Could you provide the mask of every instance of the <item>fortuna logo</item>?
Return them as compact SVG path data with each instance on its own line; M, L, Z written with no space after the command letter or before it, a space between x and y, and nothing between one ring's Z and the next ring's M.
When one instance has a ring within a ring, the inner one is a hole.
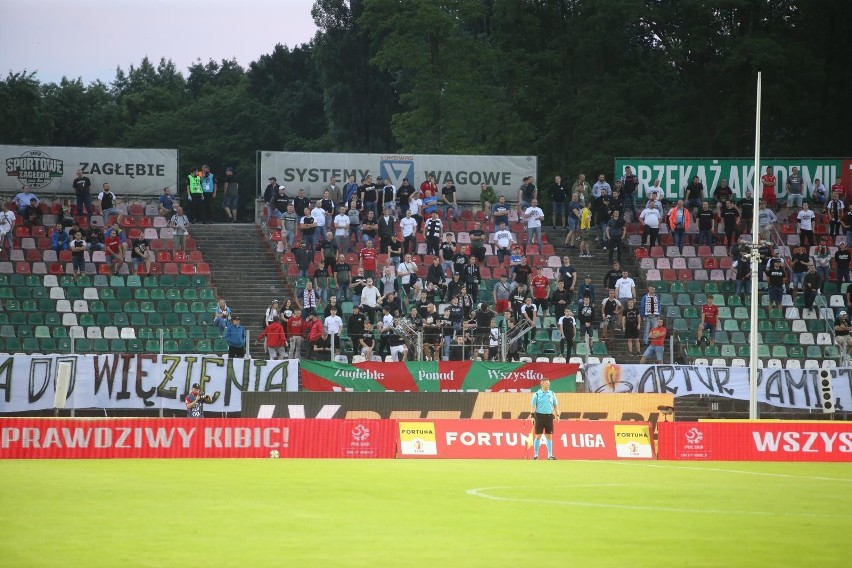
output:
M489 379L495 380L510 381L514 382L527 380L530 381L539 381L545 378L543 374L529 369L522 371L515 371L505 374L503 371L490 369L487 371Z
M370 430L361 424L358 424L352 431L352 437L354 441L364 441L368 439L370 435Z
M442 373L440 372L431 372L419 370L418 372L417 379L424 381L452 381L454 378L454 371L450 371Z
M380 381L384 379L384 373L373 370L368 370L356 369L350 370L336 369L334 373L334 377L343 377L352 379L369 380L375 380Z
M36 190L46 187L56 178L62 178L65 163L60 159L55 159L43 152L35 150L25 152L19 157L7 158L6 163L6 175L13 177L17 177L22 185L28 185L31 189Z
M693 427L685 433L686 441L690 444L699 444L703 439L703 433L699 430L697 428Z

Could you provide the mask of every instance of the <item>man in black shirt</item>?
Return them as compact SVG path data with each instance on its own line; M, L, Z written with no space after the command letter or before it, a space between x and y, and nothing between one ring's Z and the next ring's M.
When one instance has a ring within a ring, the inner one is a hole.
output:
M569 304L573 298L573 297L577 282L576 269L571 264L570 257L564 256L562 260L563 262L562 266L558 269L559 280L563 282L569 298Z
M625 221L621 218L621 214L619 210L612 210L612 217L608 223L605 232L605 238L608 245L608 250L609 262L612 263L614 254L617 252L617 256L619 263L621 260L621 252L623 239L625 228Z
M474 226L474 230L470 232L471 248L471 256L477 259L480 264L485 262L485 245L487 241L487 235L482 229L481 222L477 221Z
M564 281L558 279L556 288L550 295L549 302L553 309L553 314L563 314L566 308L570 307L572 298L572 293L565 288Z
M850 253L845 242L841 242L839 248L835 254L836 272L837 285L840 287L842 282L849 282Z
M605 230L611 217L610 208L610 197L608 193L603 193L595 201L595 220L598 230L598 244L606 250L607 246L605 235Z
M387 254L392 235L395 234L395 227L396 219L391 216L391 211L389 207L385 207L383 213L378 222L378 229L380 241L380 252L383 254Z
M431 294L440 293L442 301L447 288L446 283L446 277L439 258L437 256L433 258L433 264L428 268L426 280L426 290Z
M454 272L452 278L447 285L447 292L444 300L448 300L461 294L461 290L464 285L464 281L461 278L461 274L458 272Z
M786 279L786 274L784 269L781 264L781 259L773 259L770 268L766 270L768 288L769 304L771 308L776 308L780 307L782 302L784 289L784 283Z
M608 271L605 275L603 279L603 287L606 289L615 289L615 284L622 276L622 271L620 267L620 263L617 261L612 263L612 269Z
M699 176L694 176L690 184L685 189L686 206L692 213L695 218L699 209L703 207L704 187Z
M743 300L745 299L745 294L750 288L751 277L752 273L751 268L751 262L749 258L749 255L744 253L737 261L735 280L736 280L736 289L735 293Z
M726 201L723 209L721 215L724 226L725 235L729 254L730 254L737 238L737 229L739 217L740 216L739 212L735 207L733 201L730 200Z
M804 302L805 309L812 310L816 296L821 293L821 289L823 285L823 281L821 276L816 270L816 266L812 263L808 265L808 270L804 278L803 286Z
M699 233L698 245L702 245L713 246L713 229L715 217L715 213L709 208L709 202L702 202L701 208L696 215Z
M744 198L739 200L738 205L740 212L740 234L747 234L751 233L754 216L754 201L751 190L747 190Z
M457 249L453 257L453 273L462 274L466 265L468 261L467 255L458 247L456 247Z
M526 298L530 297L529 293L528 293L526 284L521 284L513 291L510 298L510 302L512 313L515 319L519 321L521 308L525 303Z
M433 211L431 219L428 219L424 225L424 234L427 247L427 254L438 255L441 244L441 238L443 231L443 224L439 216L438 211Z
M464 276L464 280L467 285L467 289L471 296L474 303L478 303L479 291L479 287L481 279L480 269L476 257L471 257L470 262L465 268Z
M76 173L76 177L72 183L72 185L76 195L77 215L82 215L84 207L86 211L89 222L93 214L93 209L91 193L91 188L92 184L90 179L83 175L82 169L78 169Z
M452 234L448 232L444 236L444 241L442 242L441 249L442 269L450 275L456 271L453 265L454 256L458 250Z
M298 189L297 196L293 199L294 209L299 215L304 215L304 210L307 208L310 212L310 202L309 198L305 194L305 189Z
M428 306L434 302L429 300L427 296L427 292L422 291L420 297L417 301L415 305L418 314L421 318L425 318L428 313Z
M365 317L360 311L360 306L353 306L352 313L347 320L347 333L350 338L352 338L353 342L357 344L358 338L363 335L365 328L365 322L367 321Z
M557 228L557 218L561 217L561 225L567 229L567 218L565 214L565 204L567 196L567 191L565 186L562 182L561 177L557 175L554 179L554 183L550 186L549 191L551 200L552 216L552 227Z
M445 219L449 219L449 211L452 210L452 214L453 220L457 221L459 219L460 213L456 197L457 190L451 179L447 179L444 186L441 191L441 202L443 217Z
M520 265L514 267L514 282L516 286L524 285L526 287L529 283L529 276L532 272L532 267L528 265L528 260L526 256L524 256L521 261Z
M372 180L372 176L368 175L363 179L361 184L358 189L359 198L362 203L362 216L366 217L368 211L372 210L377 218L379 214L377 205L378 195L376 187Z
M588 335L590 340L593 339L594 332L595 310L588 296L584 296L581 304L578 309L577 318L579 322L580 332L581 339L584 335Z
M572 356L575 340L577 323L572 311L569 307L566 306L558 322L558 327L560 331L560 352L566 357Z
M413 186L410 185L408 178L404 178L401 185L397 190L397 197L400 217L405 215L405 211L409 209L409 201L415 190Z

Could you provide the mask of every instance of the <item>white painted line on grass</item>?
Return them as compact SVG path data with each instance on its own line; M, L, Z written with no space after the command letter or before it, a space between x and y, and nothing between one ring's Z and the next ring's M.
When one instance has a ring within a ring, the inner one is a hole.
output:
M852 483L852 478L841 478L818 476L811 476L764 472L758 472L742 470L719 468L671 465L660 463L626 462L628 461L602 461L596 463L607 463L621 465L646 467L668 469L681 469L688 470L738 474L760 476L824 481L833 481L847 483Z

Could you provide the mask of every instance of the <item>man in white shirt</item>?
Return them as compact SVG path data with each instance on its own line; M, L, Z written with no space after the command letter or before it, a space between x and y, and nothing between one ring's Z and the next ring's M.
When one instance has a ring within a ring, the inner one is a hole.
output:
M0 211L0 251L4 245L10 250L14 249L13 229L14 227L16 217L14 212L10 210L8 204L4 201L0 207L2 207L2 211Z
M364 314L371 323L374 321L376 311L379 301L382 297L377 287L375 287L372 278L368 278L366 284L361 291L360 296L360 301L361 309Z
M499 229L494 234L494 241L496 245L498 260L501 265L505 257L511 254L511 247L516 242L512 232L507 229L505 223L500 223Z
M351 221L346 211L346 207L341 205L338 209L338 214L334 217L333 222L335 231L334 236L338 251L342 253L348 253L350 240L349 229Z
M400 220L400 227L403 237L403 254L407 253L414 252L416 248L416 240L417 220L412 215L410 207L405 213L405 217Z
M332 306L330 309L330 315L324 319L324 324L325 330L329 337L330 343L333 347L333 351L340 352L340 341L339 339L343 324L342 319L337 313L337 308Z
M402 287L406 294L406 303L410 297L411 288L418 282L417 275L417 265L414 261L411 254L409 253L405 255L404 262L401 263L397 269L397 274L401 280ZM415 293L415 298L419 296L419 286Z
M414 194L409 200L409 209L411 212L412 217L414 217L417 222L417 230L420 231L423 223L423 218L421 212L423 205L423 200L418 194Z
M662 218L662 214L661 210L657 208L657 201L653 196L639 216L640 222L644 227L645 231L645 239L649 249L656 245L659 233L659 228Z
M622 270L622 277L615 281L615 289L617 298L622 306L626 306L629 299L636 299L635 281L629 277L629 274L627 270Z
M813 227L813 221L816 216L813 210L810 209L808 202L803 202L802 209L798 212L797 216L800 232L800 242L801 246L810 247L815 246Z
M527 225L527 231L528 239L527 244L533 244L533 236L536 237L535 241L538 247L538 253L542 255L542 245L541 241L542 237L542 220L544 216L542 209L538 207L538 203L537 199L533 199L530 206L524 212L524 219Z
M326 225L326 211L322 207L322 200L317 200L315 207L310 211L310 215L316 224L315 235L315 239L319 242L325 241L326 233L325 227Z

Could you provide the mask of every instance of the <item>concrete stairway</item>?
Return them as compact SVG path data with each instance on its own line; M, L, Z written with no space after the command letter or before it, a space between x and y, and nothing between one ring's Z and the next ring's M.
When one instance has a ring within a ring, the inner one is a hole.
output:
M260 344L255 344L254 340L263 329L265 312L272 299L282 299L291 296L291 290L273 251L255 224L213 224L192 226L190 231L211 270L212 278L219 296L225 299L232 312L240 316L242 325L249 331L250 350L252 357L263 358L267 357Z
M591 251L594 258L580 258L578 248L569 248L563 245L567 231L560 228L554 229L546 225L543 231L547 234L548 242L554 245L555 252L560 258L566 255L571 258L571 264L575 267L578 277L577 286L581 285L586 274L591 274L595 293L596 318L600 320L600 304L607 295L603 283L604 276L611 268L608 258L608 252L595 243L591 243ZM623 338L623 332L617 331L611 334L607 342L607 350L609 355L615 358L618 363L627 364L639 362L641 356L628 354L626 342ZM645 294L646 290L637 259L625 242L622 251L622 257L621 268L629 271L630 277L635 280L637 291L637 302ZM575 295L575 303L580 299Z

